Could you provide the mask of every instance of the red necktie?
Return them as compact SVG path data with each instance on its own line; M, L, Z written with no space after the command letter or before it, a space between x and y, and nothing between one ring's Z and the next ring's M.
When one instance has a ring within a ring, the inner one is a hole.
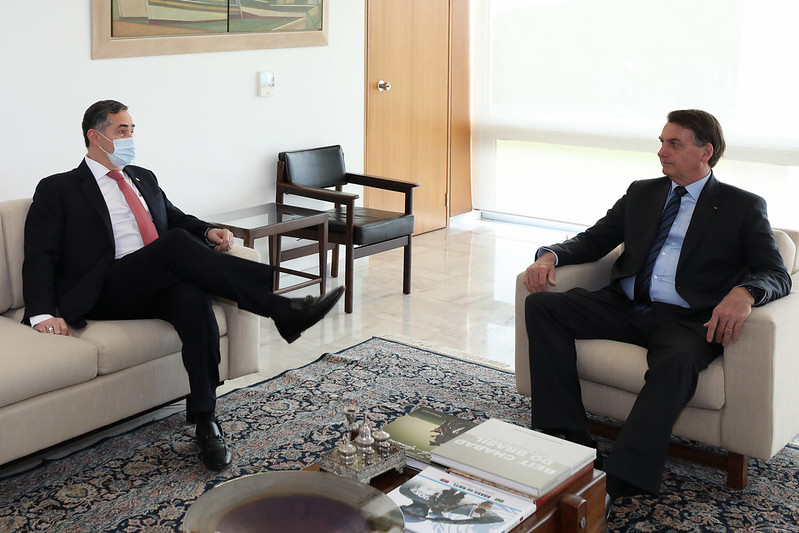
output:
M144 244L146 245L158 238L158 234L153 222L142 203L137 196L130 185L126 181L121 172L113 170L107 173L108 176L115 180L134 216L143 239Z

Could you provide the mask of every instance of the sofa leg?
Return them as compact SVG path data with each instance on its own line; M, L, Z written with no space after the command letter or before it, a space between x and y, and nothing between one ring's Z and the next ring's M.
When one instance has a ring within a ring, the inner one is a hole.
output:
M727 474L727 484L731 489L741 490L745 488L748 482L748 457L740 454L729 452L727 457L728 461Z
M668 451L669 455L703 465L712 467L727 472L727 484L731 489L742 490L747 486L748 462L748 457L733 452L719 453L674 442L670 442ZM620 428L612 424L591 420L588 427L592 433L613 440L617 438Z

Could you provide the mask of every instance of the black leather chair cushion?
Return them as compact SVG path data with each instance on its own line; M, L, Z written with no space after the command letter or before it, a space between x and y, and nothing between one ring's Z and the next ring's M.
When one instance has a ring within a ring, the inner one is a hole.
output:
M345 178L346 170L343 151L340 145L292 152L279 152L278 159L286 163L286 179L291 183L304 186L322 188L346 184Z
M353 238L356 245L366 245L412 234L414 229L414 216L400 213L362 207L355 207L354 216ZM329 211L329 232L346 233L346 220L344 208L337 208Z

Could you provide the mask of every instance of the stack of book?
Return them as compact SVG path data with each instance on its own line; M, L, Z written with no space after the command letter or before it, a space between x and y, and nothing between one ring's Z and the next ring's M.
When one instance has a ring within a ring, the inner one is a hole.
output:
M545 502L559 493L578 478L592 471L597 450L495 419L491 419L463 431L428 451L434 468L425 470L388 495L402 508L407 530L417 532L433 531L506 532L516 526ZM452 512L438 502L452 500ZM468 520L459 516L467 510L472 513ZM479 508L479 498L484 499L483 508ZM441 529L442 523L450 524L449 528ZM428 502L432 498L437 507Z
M430 455L433 462L447 467L452 471L511 489L534 498L542 496L569 480L572 476L581 474L584 470L593 468L593 463L596 457L596 449L574 443L496 419L489 419L433 450Z

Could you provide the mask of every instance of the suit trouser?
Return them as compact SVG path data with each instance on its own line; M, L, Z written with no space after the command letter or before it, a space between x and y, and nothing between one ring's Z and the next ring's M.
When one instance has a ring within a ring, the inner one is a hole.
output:
M216 388L220 382L218 368L220 360L218 325L212 309L210 295L216 295L237 302L240 308L264 316L280 317L281 312L287 309L289 299L272 293L273 281L273 270L271 266L215 251L185 230L173 229L143 248L116 261L104 282L98 301L87 316L93 319L125 319L158 318L166 321L174 326L182 342L182 360L189 377L190 391L189 403L193 412L213 412L216 404Z
M529 295L525 301L526 327L529 340L532 393L532 424L534 428L588 431L588 423L581 396L576 363L575 339L607 339L639 345L647 349L648 370L645 376L645 383L637 398L605 463L607 473L650 493L658 494L672 428L680 413L695 392L699 373L723 351L721 345L706 342L706 329L702 326L710 317L710 311L697 312L666 304L657 303L647 312L638 311L617 284L593 293L578 288L565 293L540 292Z

